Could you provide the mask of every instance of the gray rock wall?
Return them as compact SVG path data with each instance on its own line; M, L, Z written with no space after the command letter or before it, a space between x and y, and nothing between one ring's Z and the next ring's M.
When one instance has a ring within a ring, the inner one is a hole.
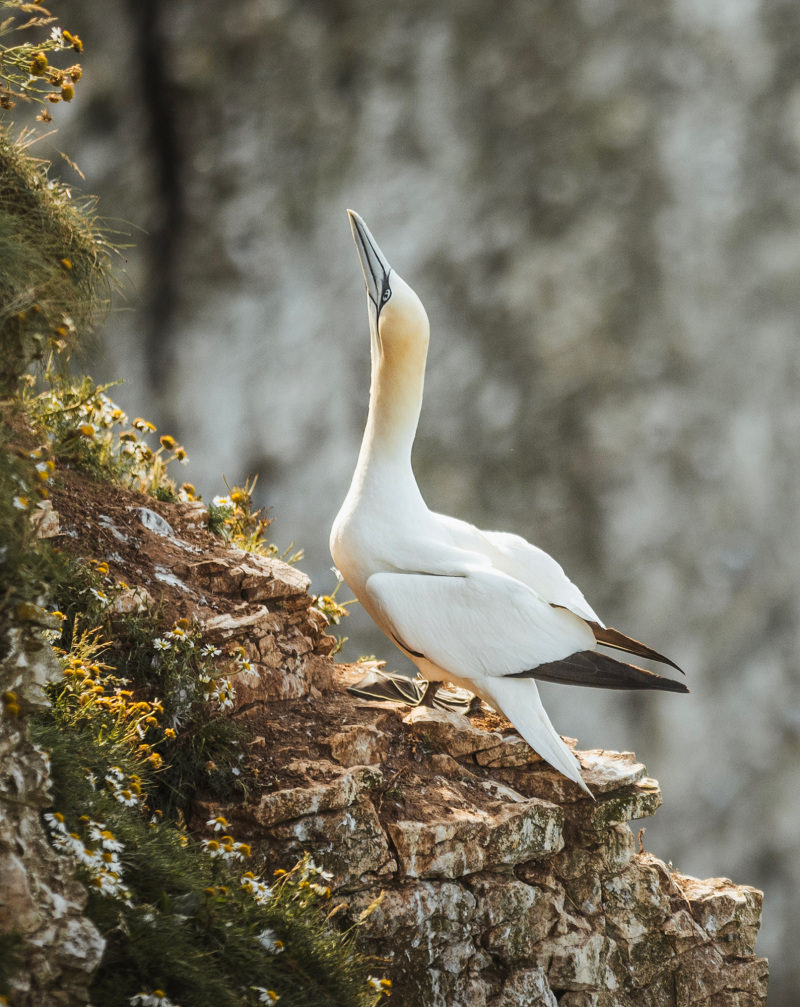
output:
M790 1004L800 981L795 949L800 880L800 805L793 799L800 725L798 574L800 570L800 408L798 396L800 86L797 75L800 8L786 0L536 2L380 5L361 2L107 0L101 19L86 0L62 0L58 12L87 42L81 96L56 142L79 161L106 214L146 229L126 256L131 283L127 308L108 319L107 374L129 379L119 398L181 438L193 459L187 474L210 497L229 481L259 470L264 500L274 506L276 541L304 545L317 587L329 588L326 534L349 480L365 415L368 368L363 290L343 208L358 208L398 270L421 294L432 321L431 359L415 465L429 503L479 523L517 531L556 554L606 620L670 653L690 671L691 697L628 697L550 688L545 699L558 727L591 746L635 749L658 774L670 799L654 831L680 868L703 875L723 870L766 888L768 909L761 947L774 961L773 1003ZM351 654L392 651L354 616Z
M106 944L95 926L81 914L88 897L83 886L72 877L71 860L55 853L41 824L40 812L51 805L49 760L46 753L27 739L26 717L49 704L43 692L44 686L61 678L61 669L50 647L34 632L12 631L11 637L2 641L3 658L0 662L0 690L4 698L0 724L0 935L16 934L20 940L15 952L19 964L11 976L13 1007L68 1007L88 1001L88 987Z

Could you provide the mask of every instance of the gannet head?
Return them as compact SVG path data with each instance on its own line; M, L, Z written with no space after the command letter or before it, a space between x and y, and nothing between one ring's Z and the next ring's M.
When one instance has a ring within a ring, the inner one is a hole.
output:
M360 259L368 296L368 309L371 332L378 337L382 348L387 349L388 345L403 346L416 345L426 350L429 336L429 324L426 312L418 296L408 284L392 269L363 220L355 211L347 210Z

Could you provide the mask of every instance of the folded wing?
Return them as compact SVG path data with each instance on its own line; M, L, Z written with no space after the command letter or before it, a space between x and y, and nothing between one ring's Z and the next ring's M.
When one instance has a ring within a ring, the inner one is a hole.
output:
M489 559L494 568L525 584L550 604L565 608L589 622L596 622L601 628L603 624L586 600L580 590L568 577L559 563L547 553L515 534L500 532L482 531L467 523L445 515L436 514L435 518L461 548L472 550Z
M490 567L468 567L462 576L438 576L421 573L376 573L367 580L366 590L386 632L414 652L455 676L468 679L519 674L538 665L563 659L577 652L592 649L595 645L594 633L584 620L564 609L554 608L527 586Z

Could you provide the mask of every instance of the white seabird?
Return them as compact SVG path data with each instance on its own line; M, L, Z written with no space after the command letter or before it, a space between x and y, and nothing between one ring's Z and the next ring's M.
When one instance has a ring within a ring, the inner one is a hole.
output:
M330 546L333 559L349 587L378 626L416 665L424 677L435 684L445 680L471 691L506 716L534 750L555 768L585 790L578 761L554 729L542 705L534 679L614 689L656 689L688 693L685 685L597 652L597 643L678 667L645 645L605 626L554 558L515 534L482 531L464 521L430 512L421 495L411 467L411 452L421 409L430 324L419 297L390 266L359 214L348 210L367 289L371 347L371 378L369 414L352 483L331 531Z

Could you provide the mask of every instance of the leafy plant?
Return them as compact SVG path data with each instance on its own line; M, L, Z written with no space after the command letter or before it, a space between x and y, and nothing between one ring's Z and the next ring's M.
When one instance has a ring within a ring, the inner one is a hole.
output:
M157 432L155 425L139 416L131 423L127 414L108 397L107 390L117 382L97 387L89 376L77 379L55 373L50 365L43 376L50 387L33 395L34 379L25 377L22 382L22 398L27 415L40 435L50 440L55 457L79 468L98 479L115 482L166 500L196 500L193 487L186 482L179 488L166 472L173 462L188 464L187 451L170 435L161 436L158 448L151 447L147 438Z
M221 536L240 549L278 558L290 564L294 564L302 559L304 554L302 548L292 554L293 543L281 554L275 545L267 542L264 536L266 530L272 522L266 515L266 509L254 507L252 498L258 477L252 479L248 478L243 486L228 487L229 495L215 497L209 507L209 528L212 532Z
M155 698L144 699L135 681L124 681L106 660L111 650L96 631L74 635L70 651L62 654L66 681L52 688L53 710L37 719L34 738L51 754L55 810L44 815L55 849L76 859L77 869L91 891L87 911L109 942L91 991L94 1002L105 1007L128 1005L138 995L151 996L156 989L173 1004L182 1001L201 1007L278 1002L303 1007L375 1005L389 988L367 974L368 964L353 943L363 918L347 933L336 931L326 905L331 895L326 874L307 858L271 883L245 867L252 855L250 847L228 835L228 822L221 817L210 820L211 837L197 844L157 809L159 779L167 770L163 755L178 732L166 725L168 706ZM178 625L156 640L171 646L155 650L163 654L193 651L190 627ZM160 668L159 685L179 687L186 677L181 660L171 659ZM213 648L201 657L201 669L221 655Z
M56 20L39 0L28 2L21 0L0 0L0 12L4 11L9 15L0 22L0 40L16 38L19 32L37 30L37 41L22 40L10 45L0 41L0 65L3 75L0 85L0 110L12 110L18 100L35 102L44 107L37 118L46 123L53 118L46 107L73 100L76 86L83 76L80 64L60 67L51 62L53 55L60 56L65 52L67 61L83 51L83 42L78 36L55 25Z

